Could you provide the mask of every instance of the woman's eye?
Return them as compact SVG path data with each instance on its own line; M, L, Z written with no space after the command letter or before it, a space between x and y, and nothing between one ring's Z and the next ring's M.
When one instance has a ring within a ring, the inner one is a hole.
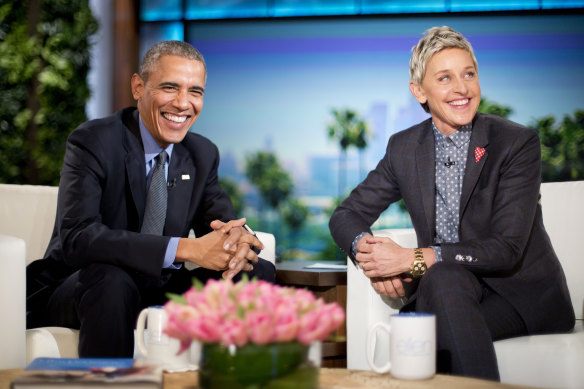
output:
M450 80L450 76L443 76L439 78L439 81L448 81Z
M473 78L475 76L475 72L469 72L466 74L466 78Z

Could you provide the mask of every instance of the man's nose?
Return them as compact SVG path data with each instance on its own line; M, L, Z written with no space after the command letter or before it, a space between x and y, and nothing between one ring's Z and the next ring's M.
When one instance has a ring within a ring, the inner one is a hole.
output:
M186 91L179 90L177 94L176 95L174 102L179 109L184 110L188 109L189 102L188 99L188 92Z

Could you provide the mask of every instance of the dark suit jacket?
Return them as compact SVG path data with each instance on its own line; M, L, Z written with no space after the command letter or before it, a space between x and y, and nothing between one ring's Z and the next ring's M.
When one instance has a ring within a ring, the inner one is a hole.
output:
M44 259L38 265L52 273L48 278L60 279L89 263L98 262L113 264L155 277L160 276L164 254L171 236L186 237L192 227L198 237L211 231L209 225L212 220L218 219L226 221L236 217L229 198L219 185L217 173L219 154L216 146L209 140L199 135L189 132L181 143L174 146L168 172L168 181L174 184L168 189L168 205L164 236L147 235L138 233L142 224L145 205L146 187L144 152L138 124L138 111L134 108L127 108L111 116L81 124L69 137L59 187L57 213L54 231Z
M574 326L574 314L564 274L544 227L539 196L541 161L540 143L535 131L493 115L477 114L474 120L462 190L459 221L459 243L441 243L443 262L456 262L465 267L511 303L523 318L530 333L569 330ZM330 220L331 233L336 242L346 253L350 253L351 243L359 233L370 230L370 226L390 204L403 198L416 232L419 247L428 247L435 244L435 151L431 118L404 131L394 134L389 140L386 154L379 164L335 211ZM476 163L474 153L476 147L486 148L486 154ZM471 261L461 260L472 257Z

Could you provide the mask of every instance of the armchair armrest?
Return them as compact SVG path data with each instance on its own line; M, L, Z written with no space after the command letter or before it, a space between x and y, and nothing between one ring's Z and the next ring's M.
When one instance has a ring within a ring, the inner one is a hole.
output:
M397 312L402 305L401 301L381 297L372 287L368 278L363 274L362 270L356 267L348 257L347 259L347 312L346 316L347 332L347 369L370 370L366 357L366 341L369 328L378 321L388 321L390 315ZM417 247L417 239L414 229L390 229L373 231L375 236L389 237L402 247ZM377 347L375 358L381 361L387 361L389 357L389 347ZM378 341L385 343L389 341L382 338L384 334L378 334Z
M0 369L19 368L25 366L26 360L26 278L25 271L26 245L23 239L5 235L0 235L0 297L0 310L4 318L0 323L0 343L3 347L4 352L0 353Z
M256 231L257 238L261 241L265 248L257 255L265 260L275 264L276 254L276 246L275 237L273 234L265 232Z

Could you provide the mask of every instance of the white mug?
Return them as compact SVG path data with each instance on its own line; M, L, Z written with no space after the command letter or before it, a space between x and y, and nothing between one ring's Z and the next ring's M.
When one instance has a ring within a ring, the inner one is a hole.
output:
M163 332L168 320L167 312L160 306L152 306L141 311L138 317L136 328L137 346L141 353L146 357L147 361L161 365L165 370L187 370L191 368L191 350L184 351L180 354L177 354L180 347L180 343L178 339L170 337Z
M425 379L430 378L435 374L436 366L436 324L435 315L431 314L411 312L391 315L389 323L381 322L376 323L369 331L367 341L367 360L372 370L378 373L389 373L393 376L400 379ZM389 360L385 365L380 367L375 364L374 357L375 343L378 328L389 333Z

